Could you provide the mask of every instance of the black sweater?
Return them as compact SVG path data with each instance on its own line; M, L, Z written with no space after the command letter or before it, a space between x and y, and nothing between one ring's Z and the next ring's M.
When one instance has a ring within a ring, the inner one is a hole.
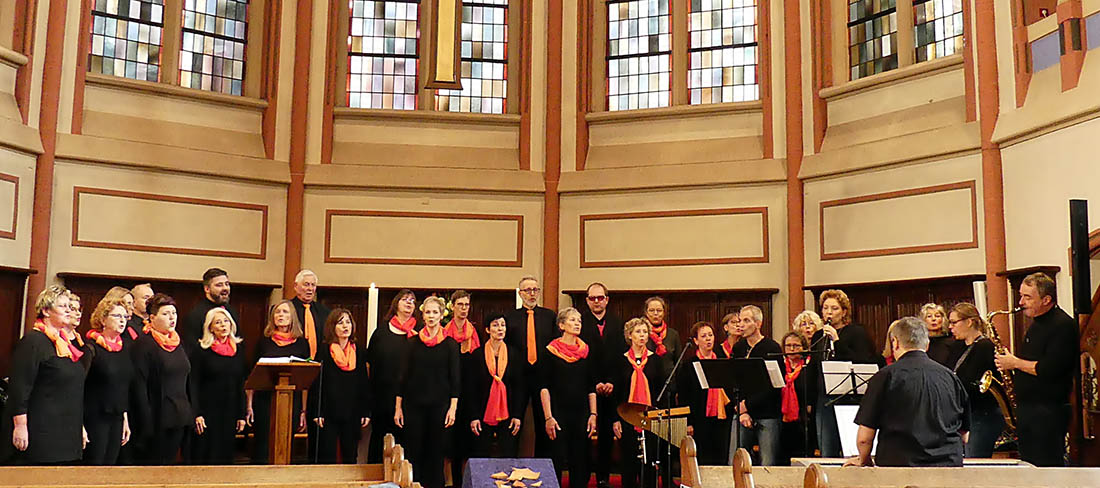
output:
M691 426L699 425L706 416L706 408L708 397L708 391L701 388L694 364L700 360L695 352L688 354L678 373L677 379L680 403L690 407L688 422ZM728 359L724 351L719 346L715 351L717 359ZM732 396L727 393L728 398Z
M834 343L835 353L834 360L841 361L850 361L856 363L877 364L879 360L879 353L876 349L872 340L865 328L858 324L852 323L838 329L838 340Z
M464 384L462 392L462 404L463 410L461 418L468 423L473 420L483 420L493 380L485 361L484 352L487 342L471 353L463 356L462 362L462 377ZM508 412L511 418L522 418L524 414L521 410L525 396L523 366L526 360L526 356L513 347L506 345L508 357L508 364L503 377L507 396Z
M571 363L560 358L543 348L543 353L538 364L541 387L549 390L551 401L552 415L561 423L580 420L587 421L589 410L588 395L595 392L595 386L597 382L596 366L589 356Z
M125 341L122 349L117 352L112 352L89 340L90 346L96 350L85 382L84 393L84 407L85 413L121 414L127 411L129 407L129 388L134 376L134 370L132 358L132 352L136 343L131 342L131 347L127 348Z
M408 353L410 342L404 333L398 334L393 333L388 324L381 324L372 334L365 354L366 360L370 367L370 379L371 397L374 404L374 409L379 413L392 412L394 408L394 400L400 389L400 374Z
M27 421L29 445L24 455L26 460L33 463L55 463L79 460L82 455L82 437L81 430L83 422L82 403L85 373L81 364L68 358L58 357L53 343L45 334L37 331L29 331L17 344L12 357L9 396L3 420L3 452L9 453L14 450L12 443L12 417L27 414Z
M960 363L947 366L952 368L965 387L970 403L972 412L991 412L997 408L997 403L990 393L980 393L978 383L986 371L993 371L998 378L1001 376L994 363L994 345L989 339L982 337L970 345L968 354L963 348L965 356Z
M628 403L630 394L631 380L634 370L630 359L623 354L619 354L617 360L610 359L609 366L612 371L614 390L613 390L616 403L620 405ZM643 370L647 380L650 392L650 399L654 407L664 407L663 400L658 406L658 396L666 376L663 362L657 354L652 354L648 358ZM621 420L616 411L616 421ZM627 426L623 426L624 432Z
M422 406L446 404L452 398L458 398L461 392L461 382L459 358L459 344L448 336L433 347L428 347L416 335L408 339L408 352L399 376L401 380L399 394L402 398L403 405L418 405Z
M190 390L196 417L203 416L209 426L214 424L214 418L236 421L244 419L246 415L246 398L244 392L244 383L249 372L248 365L245 359L244 344L240 343L234 356L223 356L208 348L198 347L191 357L192 367Z
M942 335L940 336L930 337L927 353L929 357L936 362L950 369L952 369L966 347L965 343L955 339L949 335Z
M141 432L147 436L157 435L161 430L194 425L194 416L187 389L191 365L182 345L169 352L159 346L150 334L139 338L134 351L135 376L138 393L133 410L142 426Z
M366 355L359 352L357 347L355 368L349 372L339 368L332 358L329 344L318 344L316 360L321 363L321 373L310 389L307 418L332 418L353 421L358 424L359 419L371 417L370 388L366 363Z
M756 419L768 419L781 418L781 388L770 388L762 392L745 399L746 407L751 418ZM780 372L784 371L783 364L777 359L782 351L778 343L769 337L763 337L756 345L750 348L747 340L743 339L734 346L732 354L734 358L759 358L776 362L780 368Z

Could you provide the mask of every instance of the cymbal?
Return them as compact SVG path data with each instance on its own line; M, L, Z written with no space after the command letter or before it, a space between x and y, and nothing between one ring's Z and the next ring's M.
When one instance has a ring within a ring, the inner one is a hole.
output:
M646 417L646 412L650 409L647 406L633 403L625 403L618 406L617 409L620 417L632 426L640 428L647 429L649 425L649 421Z

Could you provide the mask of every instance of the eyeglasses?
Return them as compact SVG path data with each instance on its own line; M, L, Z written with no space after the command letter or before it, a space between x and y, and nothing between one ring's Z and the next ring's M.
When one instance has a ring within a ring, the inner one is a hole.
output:
M541 289L537 287L533 287L529 288L525 288L520 290L521 292L529 294L533 294L537 293L541 291Z
M470 303L455 303L454 302L453 307L462 308L468 308L470 307Z
M588 295L587 300L594 302L602 302L606 300L607 300L607 296L589 296Z
M108 317L113 318L119 320L126 320L127 318L125 314L109 314Z
M959 319L955 320L948 321L949 325L953 325L970 320L968 319Z
M414 303L415 303L415 298L413 297L405 297L400 300L401 302Z

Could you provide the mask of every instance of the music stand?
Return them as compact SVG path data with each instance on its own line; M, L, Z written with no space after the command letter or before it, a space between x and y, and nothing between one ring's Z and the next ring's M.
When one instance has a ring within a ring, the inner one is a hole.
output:
M780 388L786 384L776 362L760 358L749 358L745 359L716 359L700 360L695 363L695 370L701 388L723 388L730 398L736 413L741 400L765 392L769 389ZM731 449L731 454L739 445L739 420L735 413L733 420L734 427L732 431L734 449ZM768 364L777 366L773 369L769 369Z
M308 388L318 375L321 364L304 360L303 362L274 363L257 363L245 383L245 388L249 390L266 391L275 391L272 397L269 451L269 459L276 465L289 465L291 460L291 444L294 428L293 395L296 390Z

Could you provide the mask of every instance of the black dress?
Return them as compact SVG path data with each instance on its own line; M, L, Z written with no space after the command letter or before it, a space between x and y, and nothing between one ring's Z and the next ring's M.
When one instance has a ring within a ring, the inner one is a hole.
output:
M679 394L680 402L690 407L688 422L693 428L693 437L695 441L700 465L724 465L728 462L731 421L737 416L733 405L726 404L726 419L705 415L709 396L708 391L701 388L693 363L701 361L695 353L689 353L678 373ZM719 347L714 351L718 359L727 359L726 352Z
M356 363L352 371L345 371L339 368L332 358L329 344L319 344L316 358L321 364L321 374L310 389L307 421L311 429L317 429L317 441L309 460L325 464L340 462L346 464L357 464L358 443L361 436L361 418L371 418L370 399L370 389L365 354L356 353ZM312 420L319 417L324 418L324 428L319 428Z
M253 395L252 406L254 417L253 429L254 435L253 452L251 462L255 464L267 464L269 460L269 449L272 400L273 396L271 391L255 391ZM262 337L257 346L255 360L250 363L253 367L260 358L273 358L295 356L299 358L306 358L310 355L308 342L303 336L287 346L279 346L269 337ZM301 392L295 392L292 419L292 432L297 430L298 413L301 409Z
M122 350L112 352L89 340L89 345L96 350L85 382L84 397L84 425L89 437L89 443L84 455L84 463L94 465L114 465L117 461L121 446L123 423L123 415L129 408L129 389L134 376L132 353L134 342L128 349L124 338Z
M366 360L370 367L369 372L373 415L367 463L382 463L382 454L383 439L386 434L393 434L397 443L402 443L403 431L395 426L393 421L396 396L399 390L399 377L401 368L408 352L409 342L405 333L393 333L388 323L380 325L371 335L366 352Z
M518 445L518 435L513 436L509 427L511 420L502 420L495 427L485 423L484 418L493 379L489 372L484 356L488 342L469 354L462 356L462 376L463 384L460 418L456 427L470 433L469 426L473 420L481 420L481 434L474 437L472 457L516 457ZM525 414L522 409L526 393L524 389L522 363L526 360L525 356L513 347L503 344L507 348L508 364L502 379L506 389L508 412L512 419L522 419ZM495 443L497 447L496 452L492 449Z
M615 420L621 422L622 436L620 440L621 455L622 488L631 488L641 486L651 488L657 485L657 471L651 463L662 449L657 436L651 433L645 433L646 465L643 467L638 456L641 452L640 432L633 426L627 423L616 415ZM610 359L610 368L614 381L614 395L619 404L628 403L634 367L629 357L621 353L616 361ZM664 362L655 354L651 354L643 369L649 386L651 402L655 402L665 379ZM640 483L639 476L644 476L644 484ZM696 427L696 433L700 428Z
M461 392L461 382L458 343L448 336L433 347L428 347L417 335L408 339L408 351L399 376L404 418L404 432L403 441L409 460L417 467L414 472L415 480L426 488L444 488L445 427L444 422L451 398L458 398Z
M931 359L944 366L949 368L953 368L958 359L966 348L966 344L953 338L949 335L942 335L930 337L929 344L927 351L928 355Z
M589 455L589 439L587 431L587 422L590 415L589 394L594 394L597 381L597 368L591 359L586 357L571 363L551 353L544 348L539 364L542 388L549 390L551 402L551 413L560 427L555 440L551 441L551 450L557 475L560 482L562 470L569 469L570 488L586 487L591 471ZM534 419L538 431L545 432L545 417Z
M57 356L53 342L43 332L29 331L17 344L12 357L9 395L3 419L2 457L15 456L13 461L20 464L43 464L74 463L82 458L82 402L72 400L83 398L85 373L81 364L70 359ZM17 452L12 444L13 417L27 414L28 450Z
M194 416L187 389L191 365L182 345L169 351L161 347L151 335L143 335L138 341L133 352L135 375L138 389L137 404L132 406L132 416L141 424L143 455L146 464L160 465L173 464L182 445L185 433L194 427Z
M198 347L191 356L193 369L191 376L190 389L196 417L202 416L207 426L203 433L195 436L194 461L199 464L233 464L235 454L237 420L244 420L246 416L246 399L244 391L244 383L248 372L244 344L240 343L233 356L224 356L209 348Z

